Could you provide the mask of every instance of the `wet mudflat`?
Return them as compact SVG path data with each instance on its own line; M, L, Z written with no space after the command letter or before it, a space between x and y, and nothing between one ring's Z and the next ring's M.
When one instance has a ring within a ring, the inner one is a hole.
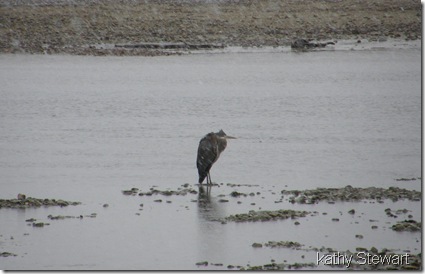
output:
M416 269L421 251L421 229L420 106L420 49L410 45L405 48L384 48L378 43L376 49L305 52L234 52L151 58L2 55L0 64L2 88L0 103L0 149L1 199L24 204L30 198L79 204L63 206L0 207L0 264L3 269L124 269L128 270L147 269L342 269L317 262L317 255L360 253L385 256L409 254L409 264L378 266ZM204 134L221 128L238 139L232 141L212 170L212 179L217 184L209 189L196 186L196 151L199 140ZM353 269L374 268L357 259Z

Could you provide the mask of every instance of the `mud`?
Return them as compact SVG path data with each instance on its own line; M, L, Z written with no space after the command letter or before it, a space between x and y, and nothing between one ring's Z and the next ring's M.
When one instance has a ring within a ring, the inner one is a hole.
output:
M225 218L224 221L241 222L273 221L280 220L289 219L296 219L301 217L305 217L311 212L303 211L289 210L261 211L256 211L252 210L247 213L231 215Z
M43 199L37 198L27 197L23 194L18 194L18 198L16 199L0 199L0 209L3 208L35 208L45 206L45 207L52 206L58 206L63 207L71 205L75 206L81 204L80 202L68 201L67 201L60 199Z
M53 54L62 53L84 55L144 55L149 56L175 54L180 53L161 49L131 48L116 47L115 45L153 43L182 43L188 45L217 45L250 47L273 46L288 46L298 38L320 41L348 39L378 41L384 40L388 37L409 40L421 39L421 5L419 1L398 0L384 1L380 0L351 2L347 1L303 1L279 0L257 1L246 0L236 1L173 1L169 0L131 1L45 1L35 4L30 0L16 1L7 0L1 2L0 15L2 21L0 31L0 53L42 53Z
M412 201L420 201L422 197L421 191L409 190L397 187L389 187L388 189L375 187L357 188L351 186L347 186L343 188L318 188L314 190L282 190L281 195L289 195L289 202L303 204L313 204L325 201L332 203L338 201L350 201L373 200L380 201L385 199L389 199L393 201L396 201L400 199L406 199Z

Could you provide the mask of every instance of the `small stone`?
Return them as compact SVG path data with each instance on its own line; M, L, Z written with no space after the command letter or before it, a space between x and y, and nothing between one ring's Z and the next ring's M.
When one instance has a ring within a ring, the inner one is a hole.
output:
M358 252L366 252L369 251L365 248L361 247L357 247L356 250Z
M377 229L379 227L375 225L370 227L373 229Z
M355 211L356 210L352 209L348 211L348 213L353 215L354 213L355 215Z
M162 202L162 199L156 199L158 200L154 200L154 202L160 202L158 203Z
M218 201L222 203L229 202L229 200L225 199L219 199Z
M339 218L332 218L332 221L339 222Z
M199 266L208 266L208 261L200 261L202 262L197 262L196 265Z
M109 207L109 204L103 204L103 206L104 208Z
M300 222L296 221L295 223L294 221L294 225L300 225Z

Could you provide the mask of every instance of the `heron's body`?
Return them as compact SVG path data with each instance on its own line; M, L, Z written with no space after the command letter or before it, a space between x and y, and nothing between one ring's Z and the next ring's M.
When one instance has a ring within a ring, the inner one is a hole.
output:
M210 171L212 166L218 159L220 155L225 149L227 145L227 139L235 139L234 137L228 136L224 133L221 129L218 133L209 133L201 139L199 144L197 158L197 166L199 177L199 182L201 185L205 178L207 178L207 184L211 184Z

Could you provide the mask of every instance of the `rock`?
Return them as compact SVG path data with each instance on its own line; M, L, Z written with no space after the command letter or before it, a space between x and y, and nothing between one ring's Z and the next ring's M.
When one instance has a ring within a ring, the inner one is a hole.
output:
M362 247L357 247L356 250L358 252L368 252L368 250L366 248Z
M246 196L247 195L236 191L234 191L230 193L230 196L233 197L238 197L242 195Z
M257 248L261 248L264 246L260 243L254 243L253 242L252 247Z
M202 262L197 262L196 265L199 266L208 266L208 261L200 261Z
M421 223L413 220L404 220L406 221L398 222L390 228L395 231L408 231L412 232L421 231Z
M354 215L355 214L355 210L353 209L352 209L348 211L349 214Z

